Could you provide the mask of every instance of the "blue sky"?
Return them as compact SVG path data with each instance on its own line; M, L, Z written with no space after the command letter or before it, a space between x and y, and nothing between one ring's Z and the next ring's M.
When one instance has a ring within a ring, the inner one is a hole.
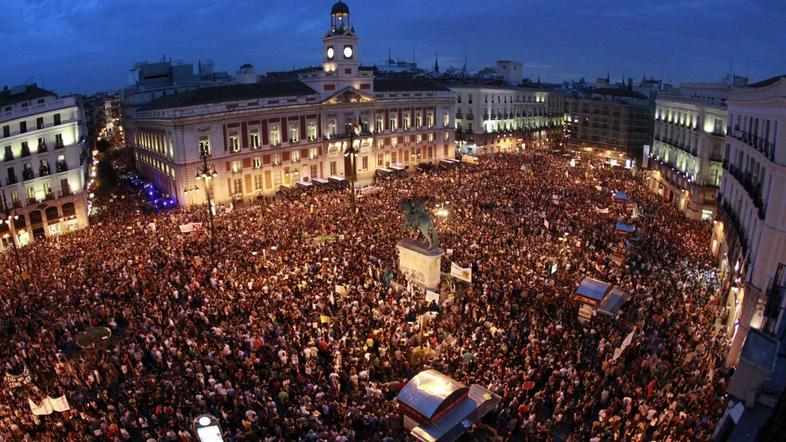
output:
M717 81L733 68L738 75L748 75L754 81L786 72L785 0L464 0L400 0L394 1L348 0L353 22L360 37L360 57L363 64L383 63L390 49L395 57L411 60L414 52L418 64L431 66L437 52L441 67L462 66L466 42L470 69L475 70L503 58L523 61L526 76L551 81L585 77L591 80L610 71L613 81L628 76L639 80L644 73L675 83L683 81ZM183 61L213 60L217 69L234 73L243 63L251 63L261 72L316 65L321 61L321 37L327 29L332 0L281 1L245 0L2 0L3 12L0 16L0 83L11 85L33 81L60 93L89 92L119 88L126 84L128 71L135 61L155 61L164 56Z

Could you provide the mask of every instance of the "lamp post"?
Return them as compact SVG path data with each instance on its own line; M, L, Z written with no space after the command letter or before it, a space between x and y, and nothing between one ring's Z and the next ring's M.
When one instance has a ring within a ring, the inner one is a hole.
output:
M195 177L197 181L204 179L205 183L205 193L207 201L208 218L211 237L211 254L214 254L215 236L213 206L212 200L211 200L209 184L211 179L219 175L213 166L208 166L207 159L209 155L207 146L202 145L200 148L200 157L203 163L202 167L198 169ZM199 188L195 185L195 190Z
M0 224L6 223L8 227L10 235L12 239L12 243L15 256L15 260L20 274L24 272L23 271L20 259L19 254L16 238L15 229L15 225L12 230L12 226L14 221L18 220L18 214L11 215L6 202L5 192L0 192L0 195L2 195L3 218L0 218Z
M219 423L217 418L209 414L203 414L196 417L193 422L193 430L200 442L222 442L224 441Z
M354 148L354 140L359 128L357 123L347 122L345 129L345 133L349 135L349 142L344 151L344 157L345 159L344 164L345 174L347 174L350 182L351 200L352 209L354 211L356 203L355 198L355 184L357 172L356 160L359 149Z

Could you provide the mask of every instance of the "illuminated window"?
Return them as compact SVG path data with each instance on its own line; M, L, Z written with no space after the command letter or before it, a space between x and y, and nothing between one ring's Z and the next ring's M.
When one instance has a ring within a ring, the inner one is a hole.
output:
M250 147L251 149L255 149L259 148L260 144L260 142L259 129L254 128L256 129L251 129L250 133L249 134L249 139Z
M389 122L390 130L394 131L398 130L398 119L397 115L391 113Z
M449 127L450 125L450 116L448 112L445 112L443 115L443 127Z
M308 140L311 141L315 141L317 138L317 122L314 120L310 120L308 123L307 128L307 132Z
M376 117L375 126L375 130L378 134L379 133L383 132L384 128L384 117L380 115Z
M270 142L271 146L279 146L281 143L281 131L279 123L273 123L270 127Z
M257 157L253 158L253 167L256 169L258 169L262 167L262 162L260 157Z
M337 173L337 165L336 161L331 161L330 164L330 174L331 176L335 176Z
M420 128L422 126L423 122L422 115L420 112L416 112L415 117L415 126L416 128Z
M290 157L292 162L299 162L300 160L300 152L298 151L294 151L290 153Z
M384 165L384 154L377 154L377 167L383 167Z
M332 119L328 121L328 135L331 137L335 137L337 133L337 121L336 119Z
M402 119L402 126L403 130L409 130L410 126L410 116L408 112L406 113L404 113Z
M434 126L435 122L435 117L433 112L429 111L428 113L427 111L426 126L430 128Z
M260 174L258 174L254 176L254 189L255 191L259 191L263 189L263 176Z
M237 132L230 132L229 141L229 146L231 151L234 152L239 152L240 150L239 138L238 137Z
M367 170L369 167L369 160L368 156L363 156L362 159L362 170Z
M239 160L233 160L231 164L231 169L233 173L237 173L241 171L242 171L242 162Z
M299 132L298 123L296 122L289 122L288 127L289 139L290 143L298 143L299 141Z
M317 148L310 148L309 151L309 159L312 160L317 159L319 154L319 149Z

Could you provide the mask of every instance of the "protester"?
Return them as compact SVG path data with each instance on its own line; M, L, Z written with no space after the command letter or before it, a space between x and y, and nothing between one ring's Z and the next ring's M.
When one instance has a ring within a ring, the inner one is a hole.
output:
M503 440L642 441L708 440L722 411L726 378L721 370L724 338L715 325L726 313L716 296L718 283L709 249L709 225L687 219L650 192L629 171L584 158L572 167L564 156L543 151L483 156L479 165L380 182L381 192L360 200L354 212L346 194L339 191L233 209L219 208L213 254L204 206L151 216L138 211L143 197L122 186L112 198L98 198L90 227L73 234L35 242L19 252L32 277L19 281L12 255L1 256L0 308L2 312L0 358L7 373L27 367L33 380L27 386L0 389L0 435L8 440L190 441L192 419L205 412L217 417L229 440L300 440L305 441L404 440L401 416L391 399L409 377L430 366L464 383L479 383L504 398L490 421ZM408 320L426 308L424 295L386 282L386 274L407 286L397 269L396 241L406 234L398 202L407 197L428 197L430 207L448 201L448 217L434 217L443 248L451 250L442 261L445 273L453 262L472 269L472 282L428 321ZM594 317L587 325L578 322L577 281L588 275L618 286L632 295L618 318ZM636 225L640 238L627 245L624 264L616 266L608 257L621 241L613 226L619 218ZM108 326L114 334L105 350L83 351L75 343L80 333L94 326ZM72 410L33 417L27 399L66 396ZM612 203L611 193L624 190L639 206L639 217ZM634 332L632 343L615 362L611 355L629 333ZM203 229L181 234L179 225L203 221Z

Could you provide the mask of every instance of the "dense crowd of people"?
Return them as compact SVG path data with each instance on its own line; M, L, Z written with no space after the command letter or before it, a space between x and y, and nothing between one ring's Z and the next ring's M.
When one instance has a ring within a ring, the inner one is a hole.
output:
M633 173L584 158L572 165L561 153L525 152L482 156L481 164L380 182L382 191L359 201L354 211L345 192L331 192L217 212L215 245L206 229L181 234L180 224L206 221L204 207L153 215L138 211L140 196L125 187L95 205L101 210L81 232L33 243L20 251L31 278L20 280L11 253L0 257L1 362L6 373L29 369L31 383L0 390L0 440L190 441L193 417L207 412L217 417L228 440L387 441L406 439L401 416L392 399L406 380L425 368L434 368L466 384L479 383L503 397L487 422L501 440L646 441L708 440L722 411L726 378L721 366L725 340L717 325L725 314L709 249L709 225L687 219L646 189ZM434 217L445 255L442 271L449 271L450 261L472 269L473 283L457 291L428 322L407 320L426 308L424 294L406 289L397 268L396 241L405 235L400 199L426 197L430 206L449 201L448 217ZM588 275L618 286L632 295L618 317L578 322L577 282ZM96 325L111 328L113 335L106 348L87 352L76 345L78 335ZM66 396L72 410L34 417L27 401ZM620 217L637 225L639 239L624 243L613 227ZM638 217L612 204L613 191L625 191L638 206ZM615 362L611 355L631 331L634 339ZM624 250L625 262L614 264L609 255Z

